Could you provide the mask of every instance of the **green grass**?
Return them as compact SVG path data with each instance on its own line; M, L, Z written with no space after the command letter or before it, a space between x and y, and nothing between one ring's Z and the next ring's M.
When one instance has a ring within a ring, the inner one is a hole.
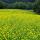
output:
M40 40L40 15L38 15L33 12L29 10L30 11L26 10L15 10L17 9L14 10L10 9L12 10L7 9L9 10L5 9L1 9L3 10L0 10L0 40Z

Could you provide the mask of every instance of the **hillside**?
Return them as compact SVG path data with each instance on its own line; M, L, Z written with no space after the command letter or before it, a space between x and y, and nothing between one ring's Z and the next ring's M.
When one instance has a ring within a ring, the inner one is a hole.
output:
M15 10L17 9L14 10L10 9L12 10L7 9L9 10L4 9L2 10L1 8L0 13L0 40L40 40L40 15L34 14L34 12L33 12L29 10L30 11L26 10Z

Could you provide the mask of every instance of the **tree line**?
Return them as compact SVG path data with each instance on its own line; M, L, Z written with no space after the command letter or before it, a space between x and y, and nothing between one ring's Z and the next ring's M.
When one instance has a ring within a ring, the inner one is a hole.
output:
M37 13L40 13L40 0L34 0L36 1L28 2L18 1L10 3L4 2L5 1L0 1L0 9L21 9L32 10Z

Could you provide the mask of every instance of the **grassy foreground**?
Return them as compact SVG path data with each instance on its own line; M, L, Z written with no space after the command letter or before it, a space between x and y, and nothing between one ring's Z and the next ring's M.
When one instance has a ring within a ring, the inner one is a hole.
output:
M40 40L40 15L37 15L30 11L24 10L0 10L0 40ZM32 13L33 13L33 14L32 15Z

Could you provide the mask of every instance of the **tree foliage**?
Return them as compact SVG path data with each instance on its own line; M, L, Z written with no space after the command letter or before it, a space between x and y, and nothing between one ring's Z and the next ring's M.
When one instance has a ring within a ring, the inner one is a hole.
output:
M4 0L0 0L0 9L25 9L30 10L31 9L32 10L33 8L34 12L40 13L40 0ZM11 1L13 3L8 3ZM28 1L33 1L31 2L30 2ZM36 2L32 2L34 1Z
M33 8L34 12L39 13L40 13L40 0L36 0L35 4L34 2L34 7Z

